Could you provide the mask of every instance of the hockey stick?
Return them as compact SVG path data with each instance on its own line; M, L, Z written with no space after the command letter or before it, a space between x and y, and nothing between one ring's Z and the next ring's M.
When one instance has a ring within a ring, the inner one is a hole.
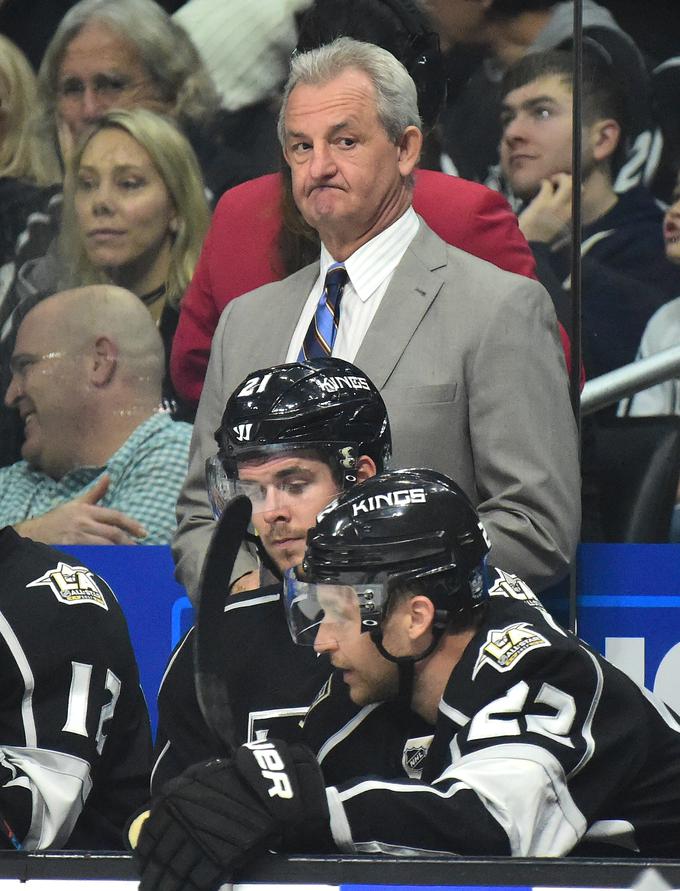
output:
M199 599L195 629L194 652L194 680L199 706L206 724L216 738L221 748L215 755L231 756L236 748L229 698L222 672L221 652L226 642L223 637L225 600L234 563L250 522L252 509L250 500L244 496L239 496L228 503L213 532L203 565L199 585ZM136 848L141 830L151 812L146 809L134 817L128 827L127 836L131 849Z
M231 755L236 747L229 696L223 674L222 654L224 646L230 643L224 640L224 609L231 573L250 521L252 509L249 499L244 496L238 496L228 503L213 532L202 569L199 587L199 597L194 646L195 683L198 701L204 720L223 748L220 754Z

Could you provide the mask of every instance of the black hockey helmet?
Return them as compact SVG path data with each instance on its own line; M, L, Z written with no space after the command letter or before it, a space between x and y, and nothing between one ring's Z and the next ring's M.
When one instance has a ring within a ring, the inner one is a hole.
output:
M337 358L326 357L270 367L254 372L237 387L227 402L220 426L214 435L220 448L216 459L209 459L206 471L214 510L219 514L227 500L234 495L232 482L238 479L238 463L298 449L321 451L343 488L355 484L357 460L364 454L373 459L379 472L388 467L391 454L391 437L386 407L380 393L367 376L353 364Z
M485 567L490 544L476 511L463 491L445 475L429 469L394 470L372 477L337 497L317 518L317 525L308 532L306 554L302 566L287 573L284 582L287 613L293 638L300 643L313 643L317 628L334 596L346 601L348 594L358 600L362 631L369 631L382 652L380 627L395 589L413 580L421 580L436 609L435 629L442 631L453 616L470 613L486 599L488 589Z

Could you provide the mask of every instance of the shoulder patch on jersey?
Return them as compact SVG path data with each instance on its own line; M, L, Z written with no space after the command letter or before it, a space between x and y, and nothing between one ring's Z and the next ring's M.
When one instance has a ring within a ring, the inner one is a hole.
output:
M498 671L502 673L512 670L527 652L534 649L551 646L550 642L526 622L520 622L508 626L502 629L493 629L488 631L486 641L480 648L479 654L472 675L473 680L484 665L488 664Z
M402 765L406 774L410 778L417 779L421 778L424 762L433 739L433 733L431 735L408 739L404 745L402 759Z
M530 587L516 575L509 573L495 567L497 577L489 589L489 596L503 596L508 597L525 602L529 605L543 610L544 608L540 601Z
M96 605L108 611L106 600L91 571L83 566L71 566L60 561L56 568L48 571L39 578L27 584L26 588L46 586L50 587L59 602L69 605L87 603Z

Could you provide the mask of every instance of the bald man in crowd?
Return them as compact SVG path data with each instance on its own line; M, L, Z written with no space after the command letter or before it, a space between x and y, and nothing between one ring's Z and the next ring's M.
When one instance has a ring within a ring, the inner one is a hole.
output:
M12 525L19 534L50 544L161 544L170 542L175 526L175 504L187 467L191 426L174 420L160 410L164 357L162 341L148 310L136 296L120 287L96 285L61 292L39 303L26 315L19 329L11 361L12 376L5 403L18 409L24 425L22 460L0 470L0 526Z

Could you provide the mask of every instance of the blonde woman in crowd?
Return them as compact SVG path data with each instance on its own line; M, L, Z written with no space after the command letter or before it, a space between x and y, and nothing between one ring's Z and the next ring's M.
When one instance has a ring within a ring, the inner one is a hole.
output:
M158 324L168 356L178 317L179 303L194 270L209 221L209 212L200 171L194 154L187 140L170 121L146 109L107 112L90 130L72 157L65 183L61 252L65 262L65 286L110 282L129 289L143 301ZM174 399L167 378L165 398ZM176 414L183 414L175 405Z

